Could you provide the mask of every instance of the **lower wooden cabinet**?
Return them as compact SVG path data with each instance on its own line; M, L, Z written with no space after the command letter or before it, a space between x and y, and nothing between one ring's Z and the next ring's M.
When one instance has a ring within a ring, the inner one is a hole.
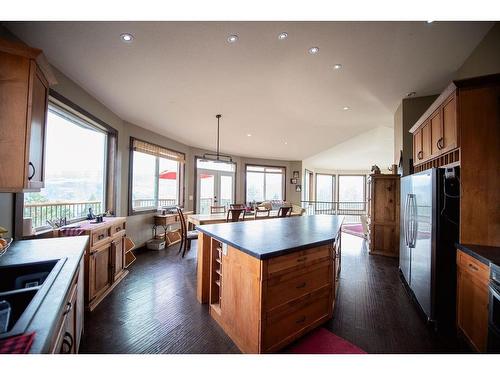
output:
M71 285L69 295L65 302L63 311L60 317L57 331L54 337L53 336L51 353L58 354L74 354L78 353L83 327L84 312L83 309L83 296L84 286L83 282L84 266L84 261L82 257L80 265L74 278Z
M339 279L340 265L340 232L334 243L299 251L265 260L260 260L230 246L226 246L215 239L210 238L210 292L209 299L211 315L244 353L266 353L275 352L329 319L333 313L335 294Z
M89 301L100 295L110 287L112 280L112 269L111 265L112 257L111 251L112 247L110 243L109 243L95 250L91 251L89 258Z
M80 235L89 235L89 242L85 254L85 282L84 305L86 309L92 311L113 289L128 273L126 262L126 252L134 246L133 241L126 237L126 219L122 217L105 218L104 223L95 223L87 221L83 222L80 226L82 230L77 233ZM59 230L59 236L74 235L72 231L65 232L64 230Z
M489 297L488 293L489 271L488 267L462 251L457 251L457 324L459 329L475 350L481 352L486 352L488 328L488 307Z

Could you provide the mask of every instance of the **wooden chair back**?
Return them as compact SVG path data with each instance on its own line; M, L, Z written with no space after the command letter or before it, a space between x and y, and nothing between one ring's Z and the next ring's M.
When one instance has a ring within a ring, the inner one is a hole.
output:
M290 206L283 206L279 208L277 217L287 217L291 216L292 211L292 207Z
M269 218L271 210L267 209L260 209L256 208L254 212L254 218L255 220Z
M230 204L230 208L233 209L245 209L245 204Z
M176 207L176 210L179 217L179 219L181 226L181 235L184 240L187 236L187 227L183 212L181 208L180 207Z
M210 213L213 214L222 213L226 213L226 207L224 206L210 206Z
M226 222L235 222L240 221L240 216L241 218L244 214L244 209L229 209L227 213Z

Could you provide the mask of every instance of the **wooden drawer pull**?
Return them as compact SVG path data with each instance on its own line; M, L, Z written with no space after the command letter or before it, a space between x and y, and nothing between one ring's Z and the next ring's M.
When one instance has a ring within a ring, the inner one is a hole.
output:
M121 229L121 227L118 227L114 230L117 232L119 232Z
M302 317L297 320L296 319L296 324L300 324L304 322L305 322L306 318L307 317L303 316Z
M63 315L67 315L71 310L72 308L72 304L71 302L67 302L65 312L64 310Z
M475 271L479 271L479 269L475 266L473 264L469 263L469 268L473 269Z
M98 240L102 240L103 239L105 235L103 234L102 234L98 236Z
M305 281L295 287L298 289L301 289L305 287L306 287L307 283Z

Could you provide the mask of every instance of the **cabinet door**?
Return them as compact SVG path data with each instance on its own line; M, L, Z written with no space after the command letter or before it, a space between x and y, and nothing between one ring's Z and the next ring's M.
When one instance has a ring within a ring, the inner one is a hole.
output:
M30 68L30 85L28 109L28 130L30 135L29 142L29 159L27 167L27 189L39 189L44 187L44 168L45 146L46 129L48 102L48 84L36 64L32 60Z
M123 235L113 241L111 246L112 250L113 260L113 280L116 280L124 269L124 254L123 239Z
M111 243L109 243L92 252L90 256L89 273L89 299L91 300L109 288L112 279L111 270L111 263L112 259L111 252Z
M430 157L438 156L441 152L442 132L441 110L440 108L435 112L433 113L430 119L430 125L431 135L430 146L431 152Z
M422 130L422 161L425 161L431 158L432 153L432 149L431 144L432 136L431 125L429 121L428 121L423 125Z
M447 100L443 105L442 114L443 118L442 125L442 132L443 136L441 148L442 148L442 152L447 152L452 150L458 147L457 133L457 105L456 95L454 92Z
M413 138L413 153L414 165L417 165L421 163L423 158L422 151L422 128L420 128L414 133Z
M26 141L27 137L26 130L26 120L27 102L29 89L28 84L29 71L30 67L29 60L21 56L0 52L0 191L9 192L21 191L25 186L25 175L28 156L25 153Z
M457 315L458 325L477 351L485 352L486 348L488 327L488 290L487 285L476 277L472 275L465 269L458 267L458 288Z

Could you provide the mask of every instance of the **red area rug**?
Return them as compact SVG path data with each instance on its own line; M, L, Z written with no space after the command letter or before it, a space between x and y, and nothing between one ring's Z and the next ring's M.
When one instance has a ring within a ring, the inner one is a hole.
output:
M364 235L362 224L344 224L342 227L342 231L349 234L364 238L365 237L365 233Z
M288 352L294 354L367 354L362 349L332 333L323 327L315 330L300 340L296 343L289 347Z

